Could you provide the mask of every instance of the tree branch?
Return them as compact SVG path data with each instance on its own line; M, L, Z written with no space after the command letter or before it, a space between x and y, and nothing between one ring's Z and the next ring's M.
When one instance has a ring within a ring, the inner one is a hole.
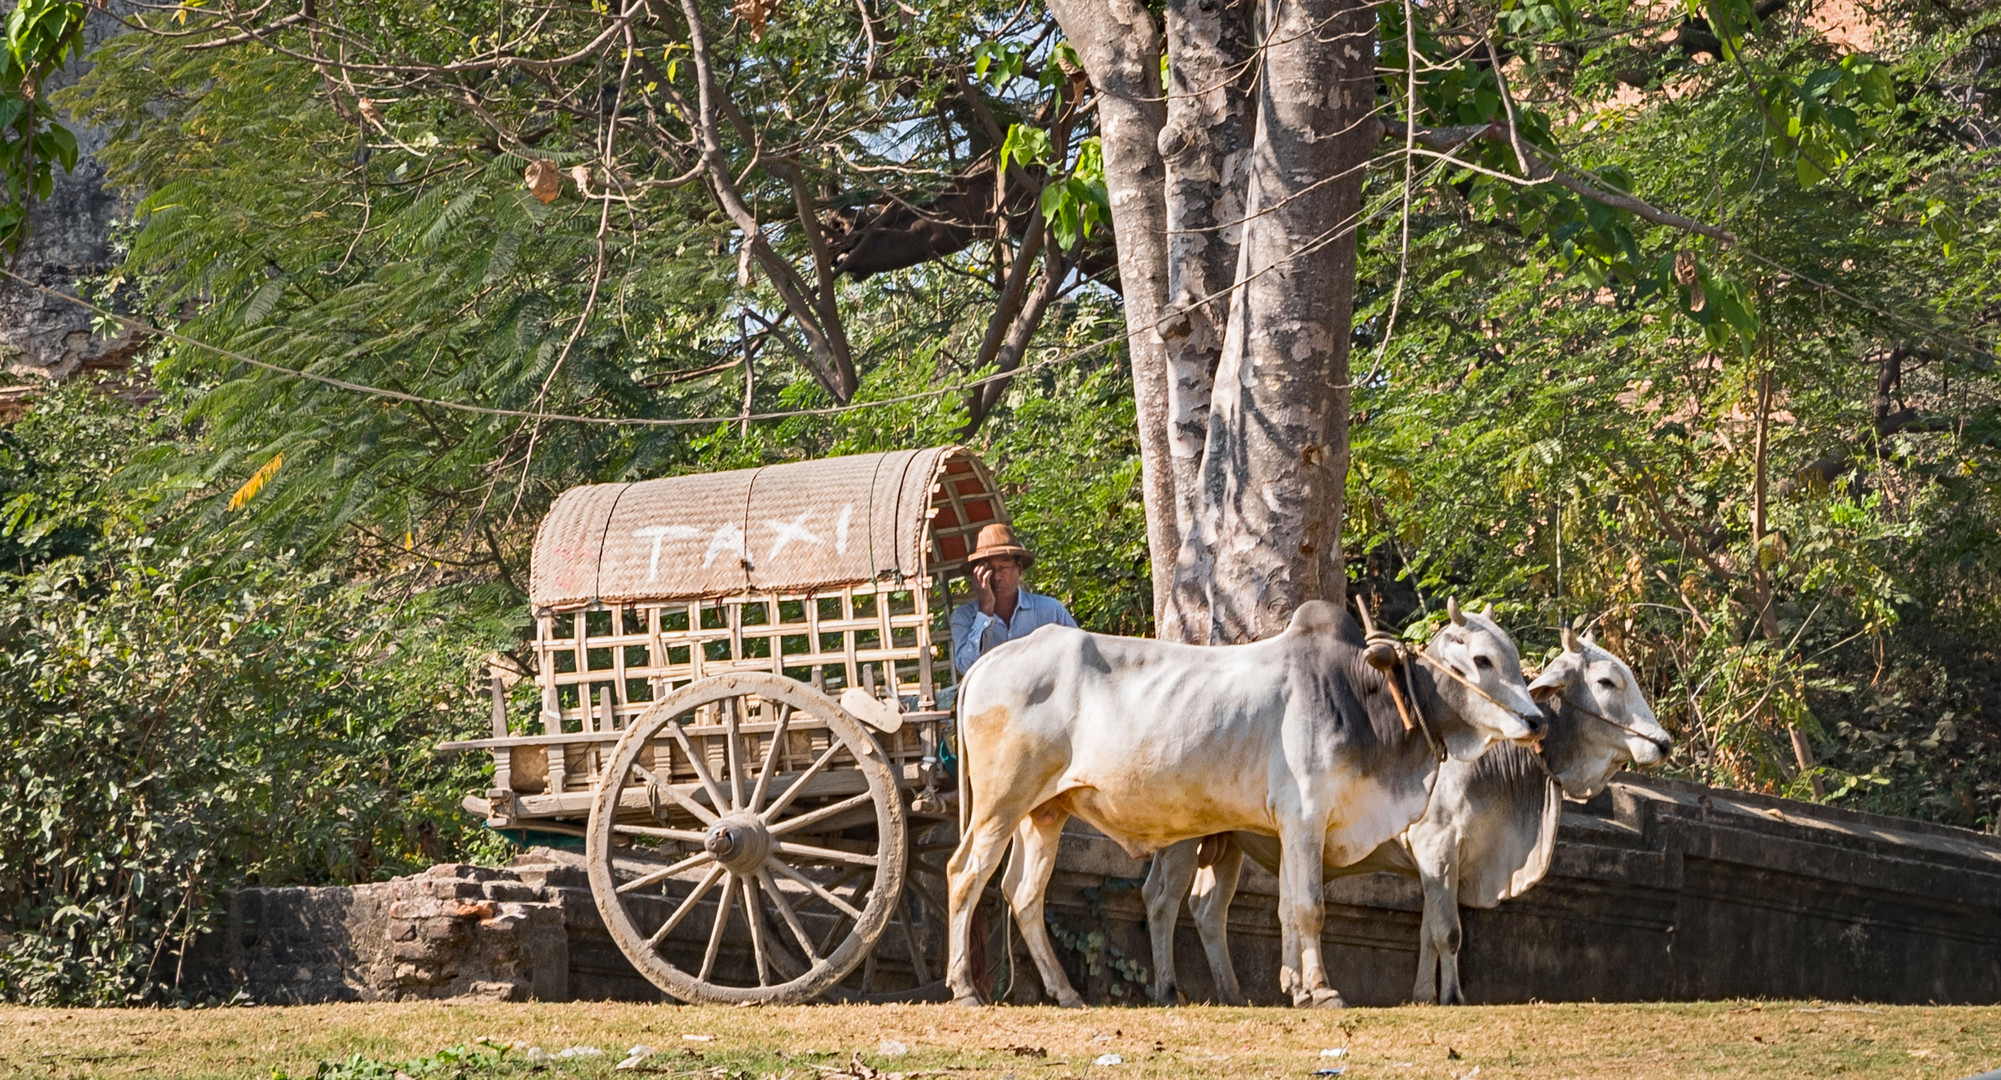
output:
M1651 222L1715 239L1727 245L1733 245L1738 241L1734 234L1720 227L1660 209L1628 194L1612 192L1552 165L1535 146L1521 141L1512 126L1496 122L1484 125L1463 125L1436 128L1412 127L1400 121L1382 120L1385 135L1401 138L1409 134L1419 144L1445 155L1477 137L1509 142L1524 159L1531 173L1525 179L1529 184L1552 183L1597 203L1626 211Z
M851 377L843 378L837 352L825 329L819 325L805 287L793 267L772 248L756 217L747 205L723 155L717 122L717 93L708 42L695 0L680 0L688 25L692 59L696 70L698 97L695 120L703 159L710 173L710 184L719 202L743 235L750 257L755 259L806 336L813 355L807 368L838 402L849 403L857 386Z

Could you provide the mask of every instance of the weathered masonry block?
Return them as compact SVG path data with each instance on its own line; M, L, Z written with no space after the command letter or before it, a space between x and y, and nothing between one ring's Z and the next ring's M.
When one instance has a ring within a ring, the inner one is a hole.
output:
M224 996L242 990L261 1002L288 1003L464 998L509 1001L571 999L570 929L560 886L550 887L551 875L581 883L581 869L530 855L517 867L501 870L458 864L441 864L418 876L350 888L243 889L229 893L223 926L197 943L190 962L195 983Z

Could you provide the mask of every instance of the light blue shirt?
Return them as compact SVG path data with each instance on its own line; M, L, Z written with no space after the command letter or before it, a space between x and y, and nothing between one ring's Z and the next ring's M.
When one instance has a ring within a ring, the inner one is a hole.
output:
M1043 625L1078 626L1061 601L1020 588L1015 612L1011 621L1004 621L997 616L980 612L977 600L968 601L955 609L951 617L953 645L953 664L955 673L962 676L981 655L1002 643L1024 637Z

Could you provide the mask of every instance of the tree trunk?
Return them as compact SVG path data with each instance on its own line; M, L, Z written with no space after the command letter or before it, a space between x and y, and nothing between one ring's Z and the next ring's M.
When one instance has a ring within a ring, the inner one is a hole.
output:
M1182 641L1226 643L1271 636L1309 599L1346 599L1339 531L1347 463L1348 354L1362 170L1381 127L1374 120L1374 9L1356 0L1168 0L1168 93L1162 94L1160 34L1138 0L1049 0L1095 87L1135 383L1158 633Z
M1165 12L1168 77L1167 122L1158 143L1165 169L1168 313L1162 327L1166 353L1168 433L1175 496L1174 513L1178 536L1190 536L1200 505L1202 453L1206 442L1214 375L1222 353L1244 211L1246 164L1253 133L1250 87L1254 81L1253 0L1169 0ZM1205 641L1207 617L1202 605L1188 611L1179 595L1156 611L1156 635L1167 639Z
M1374 122L1374 22L1372 9L1349 0L1265 0L1259 35L1266 43L1256 98L1256 133L1249 164L1245 219L1224 347L1215 382L1195 531L1185 539L1177 567L1177 596L1185 606L1206 597L1209 642L1220 644L1264 638L1282 630L1296 606L1311 599L1346 600L1340 531L1348 459L1348 355L1362 171L1379 128Z
M1096 106L1126 321L1144 479L1144 497L1156 614L1168 610L1174 569L1171 555L1179 546L1167 418L1169 413L1165 346L1158 327L1166 306L1167 258L1162 162L1156 142L1167 118L1160 77L1161 37L1144 3L1134 0L1050 0L1050 8L1077 51L1097 94Z

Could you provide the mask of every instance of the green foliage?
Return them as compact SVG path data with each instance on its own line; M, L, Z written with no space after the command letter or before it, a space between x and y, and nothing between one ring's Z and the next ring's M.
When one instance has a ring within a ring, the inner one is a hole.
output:
M1416 201L1407 267L1395 223L1364 243L1357 368L1378 373L1358 391L1349 544L1429 596L1492 597L1534 652L1553 647L1556 626L1589 623L1646 678L1657 710L1688 749L1673 768L1701 780L1840 801L1991 830L2001 821L2001 718L1983 709L2001 611L1993 569L2001 552L2001 411L1993 332L2001 307L2001 229L1992 225L2001 183L1984 24L1941 28L1916 15L1875 29L1894 51L1838 56L1792 19L1758 24L1741 5L1704 7L1724 41L1720 62L1696 69L1613 46L1581 7L1509 6L1514 94L1576 120L1524 125L1611 187L1732 230L1741 241L1728 247L1519 185L1462 174ZM1491 70L1468 64L1425 76L1469 87L1425 101L1485 119ZM1614 78L1674 89L1607 101ZM1379 340L1398 279L1406 282L1394 339ZM1800 769L1791 731L1804 733L1819 763ZM1492 145L1464 150L1499 168Z
M439 759L428 746L464 730L474 711L468 635L433 637L455 617L448 596L375 596L287 552L252 543L164 542L156 526L157 492L121 489L111 474L135 447L173 435L79 385L42 399L8 434L36 452L3 463L0 501L44 509L32 541L22 532L0 585L0 736L8 752L0 792L0 1000L126 1003L173 995L183 946L206 926L209 901L229 884L359 881L416 869L448 848L480 850L453 804L477 776L464 762Z
M1037 127L1018 123L1010 127L1000 153L1001 162L1056 173L1045 182L1038 204L1043 217L1062 248L1073 250L1095 231L1109 230L1110 208L1104 177L1101 139L1093 135L1079 141L1075 161L1064 171L1061 162L1053 160L1058 150L1049 132Z
M4 48L0 48L0 257L17 250L24 235L28 210L34 201L48 197L53 188L53 165L60 164L65 171L75 168L79 148L73 133L54 120L55 114L39 91L41 82L70 58L80 55L85 5L58 0L19 0L4 24Z

